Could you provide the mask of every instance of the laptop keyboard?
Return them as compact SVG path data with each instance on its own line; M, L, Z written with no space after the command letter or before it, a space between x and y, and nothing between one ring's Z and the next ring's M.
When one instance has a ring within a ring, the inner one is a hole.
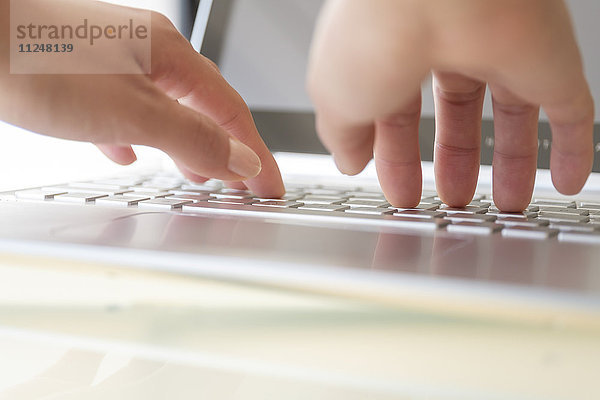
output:
M304 221L308 223L389 228L408 230L445 230L452 233L470 235L499 235L503 237L600 244L600 203L592 203L543 199L534 199L523 213L505 213L495 207L491 198L484 195L476 195L472 203L463 208L453 208L443 204L434 192L424 192L420 203L415 209L404 209L393 207L388 203L382 193L354 188L335 188L316 185L301 185L287 184L287 194L282 199L260 198L249 192L226 188L221 182L212 180L202 184L193 184L178 177L168 176L152 176L154 177L113 179L87 182L80 182L0 194L0 200L65 203L106 207L136 208L141 210L172 211L181 213L235 216Z

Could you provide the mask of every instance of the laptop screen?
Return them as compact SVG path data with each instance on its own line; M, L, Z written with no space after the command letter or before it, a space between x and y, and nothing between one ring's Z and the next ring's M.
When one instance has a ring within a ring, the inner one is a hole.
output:
M323 0L201 0L191 43L205 55L217 63L226 79L238 90L252 109L258 128L272 151L327 153L315 135L313 108L305 89L305 74L313 29ZM423 91L423 113L420 131L421 155L423 160L432 161L435 124L431 83L425 81ZM486 100L482 130L482 163L490 165L492 161L494 139L491 100L488 92ZM548 168L551 143L551 135L549 126L542 112L539 133L539 147L538 168ZM586 39L599 28L584 17L590 13L571 1L580 38ZM599 66L594 70L588 66L588 71L596 74L598 79L589 79L596 98L600 97L600 60L593 59ZM597 57L594 46L586 46L587 40L582 40L584 56L591 55ZM600 142L600 123L595 124L595 144ZM593 171L600 172L600 157L597 155ZM599 143L596 154L600 153ZM202 25L206 23L206 31ZM600 116L598 109L597 120Z

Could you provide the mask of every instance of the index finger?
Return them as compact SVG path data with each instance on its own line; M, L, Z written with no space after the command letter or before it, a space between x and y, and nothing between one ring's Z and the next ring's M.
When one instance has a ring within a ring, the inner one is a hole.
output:
M260 158L262 165L261 174L245 182L252 191L262 196L277 197L283 195L285 191L279 169L274 158L263 141L258 132L249 109L241 97L227 82L212 62L196 52L183 37L174 40L173 33L157 34L153 34L153 50L151 78L159 88L182 104L212 119L217 125L252 149ZM168 22L158 21L158 29ZM153 30L155 26L153 18ZM163 29L169 31L168 27Z

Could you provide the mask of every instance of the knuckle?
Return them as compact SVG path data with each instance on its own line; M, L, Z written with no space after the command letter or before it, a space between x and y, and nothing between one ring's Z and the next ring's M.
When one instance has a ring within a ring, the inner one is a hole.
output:
M480 102L485 92L485 86L478 82L477 84L469 85L460 89L456 88L450 89L443 88L436 84L436 94L438 98L446 103L458 106Z
M167 49L178 48L181 46L185 45L189 46L189 42L182 36L169 18L163 14L153 11L151 15L152 42L154 46L159 47L162 49Z
M475 155L479 156L480 148L479 146L472 146L472 147L452 145L438 142L434 145L436 146L436 150L445 153L446 156L457 157L471 157Z
M204 60L210 67L214 69L214 71L218 73L219 74L221 74L220 68L219 67L214 61L207 57L203 55L200 56L204 59Z
M169 18L160 12L152 11L151 13L152 27L153 29L164 30L174 30L175 28L173 24Z
M416 157L417 158L411 160L397 159L391 159L386 157L376 156L376 160L378 165L385 168L390 169L397 169L414 168L418 166L420 167L420 162L421 164L420 158Z
M419 123L421 111L420 106L410 109L410 108L402 112L399 112L381 119L377 123L381 125L386 128L392 128L390 129L409 127Z
M537 160L537 147L530 148L526 148L510 149L515 151L510 151L494 149L494 160L499 161L508 161L512 163L524 162L528 161Z
M504 116L519 118L523 118L528 117L533 114L537 114L539 107L528 104L513 104L504 102L496 101L494 103L494 112L497 114L501 114Z
M247 124L245 123L247 119L251 120L252 119L247 110L245 103L241 102L242 103L232 104L229 112L224 116L222 120L216 121L218 126L227 132L231 132L236 138L243 142L250 138L252 134L252 129L242 129L247 128Z
M525 58L531 58L533 54L537 54L551 42L549 33L551 28L547 18L555 18L555 6L547 4L556 2L534 0L528 1L509 0L497 2L489 1L479 1L464 2L471 5L471 10L455 18L440 17L443 22L435 32L437 53L442 54L456 66L473 66L486 68L491 65L504 66L515 61L515 57ZM491 14L495 18L487 18Z

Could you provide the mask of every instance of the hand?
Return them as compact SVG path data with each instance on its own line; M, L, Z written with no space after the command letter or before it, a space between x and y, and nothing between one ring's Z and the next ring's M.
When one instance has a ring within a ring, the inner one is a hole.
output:
M326 3L314 40L309 70L308 87L316 107L318 131L323 142L332 153L340 170L350 175L360 172L374 155L381 186L389 201L398 207L411 207L419 203L422 183L418 142L418 131L421 103L420 84L429 73L433 72L436 113L436 137L434 161L437 189L442 200L452 206L464 206L472 200L478 178L482 105L487 82L494 98L495 144L493 166L493 193L495 205L506 211L521 211L529 203L533 190L537 159L537 129L539 106L543 107L549 118L553 133L551 164L553 183L562 194L576 194L584 185L592 167L594 108L566 6L562 0L503 0L438 0L426 1L398 0L331 0Z
M9 0L0 0L2 10L0 34L1 67L0 78L0 119L39 133L67 139L93 142L114 161L123 164L133 163L136 158L130 144L149 145L163 150L175 160L186 177L195 181L217 178L227 181L244 181L248 188L263 196L281 196L284 190L278 167L258 133L249 110L239 94L227 83L213 63L196 53L164 15L151 13L151 57L144 57L144 50L118 40L64 58L60 61L104 68L99 74L10 75L8 42L10 24L8 20ZM139 17L142 11L98 2L77 2L57 0L50 9L43 0L26 0L33 14L59 26L61 22L85 19L111 21ZM124 69L132 72L128 74L111 74L110 71ZM83 41L76 42L76 46L84 47Z

